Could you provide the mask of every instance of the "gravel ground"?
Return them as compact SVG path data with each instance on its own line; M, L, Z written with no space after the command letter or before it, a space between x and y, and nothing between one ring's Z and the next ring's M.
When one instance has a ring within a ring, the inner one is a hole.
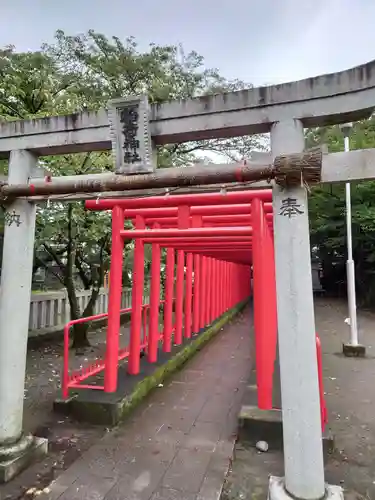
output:
M33 346L28 350L25 389L24 420L24 430L40 437L48 437L49 447L49 454L43 461L32 466L8 484L0 486L0 500L11 500L31 498L47 485L74 461L100 437L107 431L104 427L82 424L56 414L52 409L53 402L60 387L63 356L63 343L61 338L55 341L33 342ZM103 356L105 351L105 328L94 330L88 335L92 346L79 355L72 351L69 364L72 369L79 369L82 365L86 365ZM128 344L129 332L129 326L124 326L121 331L120 347L124 347Z
M375 500L375 349L375 313L360 310L358 316L361 343L365 344L367 351L366 359L345 358L342 354L342 343L349 340L349 331L344 321L347 316L347 308L345 302L337 300L315 299L316 327L321 339L323 348L323 361L324 383L329 414L329 426L332 430L335 438L336 451L329 459L326 465L326 480L332 484L341 484L345 491L345 498ZM268 475L283 475L283 460L282 453L276 452L259 453L253 448L238 444L235 459L223 491L222 500L267 498L268 482Z

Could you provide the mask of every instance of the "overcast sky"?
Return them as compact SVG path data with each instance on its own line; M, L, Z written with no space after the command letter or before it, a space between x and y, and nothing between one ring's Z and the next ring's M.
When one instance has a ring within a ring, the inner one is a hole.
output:
M38 48L43 41L52 41L55 29L63 29L68 34L82 33L90 29L122 38L133 35L144 48L151 42L159 44L182 44L185 50L195 50L205 57L206 67L217 67L222 75L230 79L238 78L255 85L278 83L341 70L375 59L375 0L231 0L226 2L217 0L63 0L0 0L0 45L13 44L20 50L33 50Z

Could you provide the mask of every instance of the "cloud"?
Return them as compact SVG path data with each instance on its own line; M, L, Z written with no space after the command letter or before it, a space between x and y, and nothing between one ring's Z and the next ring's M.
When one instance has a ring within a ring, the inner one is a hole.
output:
M300 79L325 73L340 71L373 59L373 47L375 43L375 32L373 28L373 20L375 16L375 2L367 0L357 0L356 4L349 0L326 0L314 3L317 8L310 12L308 8L309 4L300 2L300 8L295 13L295 22L300 23L300 27L294 32L291 18L279 21L284 24L284 28L290 30L290 34L283 43L282 49L271 50L263 62L261 70L269 83L279 83L287 81ZM294 0L288 0L284 16L290 16Z

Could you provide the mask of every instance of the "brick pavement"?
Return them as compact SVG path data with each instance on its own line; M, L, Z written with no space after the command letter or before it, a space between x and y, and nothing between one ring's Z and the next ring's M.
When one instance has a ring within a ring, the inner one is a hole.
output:
M47 500L175 500L214 500L220 497L223 482L232 457L238 412L244 389L250 373L250 358L251 334L249 324L250 309L248 308L221 331L218 336L163 387L156 390L140 408L121 426L108 433L55 481L49 486L50 492L39 497Z

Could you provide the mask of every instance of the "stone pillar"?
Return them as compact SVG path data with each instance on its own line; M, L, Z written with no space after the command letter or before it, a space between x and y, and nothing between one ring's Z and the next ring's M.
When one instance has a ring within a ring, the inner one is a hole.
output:
M7 206L5 217L4 237L0 295L0 482L6 482L29 464L35 454L45 453L47 449L46 441L36 439L31 436L25 436L22 431L24 388L30 304L36 209L35 205L23 200L16 200ZM10 153L8 184L26 183L36 165L37 158L27 151L17 150Z
M307 500L316 500L322 498L325 494L324 470L319 392L312 283L307 192L304 187L283 189L275 184L273 192L274 231L278 328L284 446L285 479L270 477L269 499L276 499L289 497ZM284 122L274 123L271 130L271 147L273 158L279 154L301 152L304 148L304 132L302 123L296 119Z

